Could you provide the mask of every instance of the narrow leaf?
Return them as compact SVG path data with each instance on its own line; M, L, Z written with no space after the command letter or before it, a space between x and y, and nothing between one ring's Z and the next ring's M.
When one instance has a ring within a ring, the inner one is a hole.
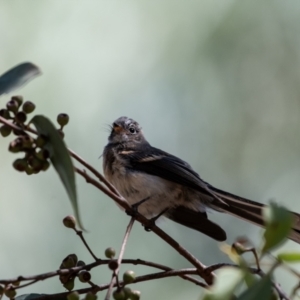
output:
M275 203L271 203L270 206L266 207L263 212L264 221L266 225L266 228L264 234L265 241L262 252L264 253L274 248L282 243L286 240L288 236L291 231L293 223L293 218L291 213L283 207Z
M45 117L41 115L36 115L31 121L35 126L39 134L46 136L47 142L45 146L48 150L50 154L50 159L59 176L65 187L69 197L75 213L79 226L83 229L82 222L81 224L79 213L76 190L74 169L70 155L65 144L54 125L52 124L50 120Z
M32 293L31 294L27 294L21 295L16 297L15 300L30 300L40 297L44 296L46 294L42 294Z
M252 299L259 300L270 300L272 295L272 288L271 290L272 285L271 278L269 274L263 278L255 283L238 297L237 300L254 300Z
M44 294L30 293L32 294L27 294L21 295L16 297L15 300L30 300L38 298L49 295L50 294ZM67 297L60 296L62 297L57 297L54 299L59 300L67 300Z
M237 288L237 287L241 285L244 279L245 273L241 270L235 268L227 267L226 268L222 268L219 272L218 270L218 275L215 282L209 291L207 291L203 299L204 300L229 300L233 299L234 292Z
M284 252L279 254L278 253L277 257L279 260L287 262L300 262L300 252Z
M41 72L39 68L33 64L28 62L24 63L22 63L12 68L0 76L0 95L9 93L10 92L20 87L36 77L41 74Z

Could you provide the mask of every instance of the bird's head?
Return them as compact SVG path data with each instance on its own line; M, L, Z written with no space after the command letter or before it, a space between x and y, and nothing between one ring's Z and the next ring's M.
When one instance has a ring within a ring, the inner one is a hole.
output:
M121 117L116 120L113 123L111 127L111 131L110 135L108 139L109 143L116 144L114 143L121 144L130 144L134 145L140 144L144 142L146 142L144 137L140 126L137 122L130 118L126 117Z

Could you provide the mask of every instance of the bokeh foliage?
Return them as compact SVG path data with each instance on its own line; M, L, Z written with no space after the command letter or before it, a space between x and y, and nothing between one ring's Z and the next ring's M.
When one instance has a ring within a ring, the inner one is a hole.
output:
M1 49L0 74L21 61L33 61L42 67L43 75L21 91L23 95L37 104L38 113L47 114L53 120L58 112L69 112L72 121L67 131L67 143L81 155L90 158L90 163L101 169L100 155L107 139L106 125L122 115L133 117L142 124L146 136L153 145L186 159L208 182L231 192L265 203L272 198L299 212L300 143L299 38L298 34L300 5L297 1L177 1L102 1L75 2L68 0L54 2L16 2L2 1L0 5L0 23ZM61 201L66 195L50 171L34 180L15 175L11 167L12 156L0 147L1 172L0 177L1 199L10 201L0 201L0 212L2 245L0 251L1 277L46 271L57 265L63 253L68 254L75 247L84 252L77 240L61 227L61 219L72 211L67 201ZM90 232L90 239L97 242L95 246L101 253L108 246L118 246L128 219L108 199L78 180L78 191L84 224ZM226 259L214 241L168 221L160 224L198 257L209 264ZM143 229L136 227L132 236L135 243L129 246L129 253L134 257L143 253L144 258L169 262L177 268L187 266L184 261L149 233L145 244ZM199 296L199 290L187 284L178 285L170 279L140 286L144 295L151 291L151 298L194 299ZM227 227L229 243L237 236L245 234L255 241L260 237L261 231L238 220L214 213L211 217ZM36 292L57 289L59 285L55 281L38 286ZM292 286L291 279L285 274L278 274L278 281L288 289ZM289 250L297 250L292 242L287 245ZM104 275L98 274L99 281L107 279ZM157 247L149 253L149 244ZM3 104L6 100L1 96L0 100Z

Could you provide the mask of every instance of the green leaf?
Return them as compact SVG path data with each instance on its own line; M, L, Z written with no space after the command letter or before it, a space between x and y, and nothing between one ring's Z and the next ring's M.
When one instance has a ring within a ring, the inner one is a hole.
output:
M15 297L15 300L30 300L42 297L49 295L50 294L42 294L32 293L30 294L26 294ZM57 300L67 300L67 297L65 297L61 296L61 297L54 298Z
M300 262L300 252L284 252L277 255L278 260L288 262Z
M15 300L29 300L44 296L47 294L42 294L32 293L30 294L26 294L15 297Z
M252 299L259 300L270 300L272 295L273 294L272 289L271 275L269 274L265 276L265 277L258 281L254 284L237 298L237 300L254 300Z
M28 62L17 65L0 76L0 95L8 93L16 89L25 84L36 77L41 74L41 72L39 68L33 64Z
M234 292L237 287L241 285L244 279L245 274L242 270L234 268L228 267L224 268L223 268L219 271L215 282L211 288L210 291L207 291L203 299L204 300L231 300L233 297Z
M248 271L247 270L244 280L245 280L245 284L246 284L248 288L255 284L258 280L255 276Z
M41 115L37 115L29 122L34 124L39 134L46 136L47 141L45 147L49 151L50 155L50 159L59 176L65 187L72 204L79 227L83 229L82 224L80 220L77 198L75 180L75 174L74 169L70 155L65 144L54 125L52 124L50 120L45 117Z
M263 213L264 220L266 227L264 234L265 241L262 252L264 253L278 246L286 240L288 236L291 231L293 223L293 218L291 213L283 207L275 203L271 203L270 206L264 208Z

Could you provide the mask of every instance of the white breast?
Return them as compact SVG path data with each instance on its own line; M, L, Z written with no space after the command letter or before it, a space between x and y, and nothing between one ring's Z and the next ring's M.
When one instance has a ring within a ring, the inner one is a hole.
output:
M126 170L123 162L119 160L115 160L111 166L103 165L105 176L109 182L113 184L121 194L131 205L149 197L150 198L138 207L138 211L146 217L153 217L160 213L165 209L178 205L182 198L182 190L181 186L158 177L137 171Z

